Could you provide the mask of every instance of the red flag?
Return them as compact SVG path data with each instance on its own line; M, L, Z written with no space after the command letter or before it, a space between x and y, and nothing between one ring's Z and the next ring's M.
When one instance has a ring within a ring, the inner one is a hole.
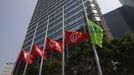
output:
M31 55L38 56L42 57L42 52L40 48L35 44L34 44L32 48Z
M23 49L20 53L20 60L23 62L27 62L28 60L28 64L32 64L32 60L34 59L33 55L30 55L29 60L28 58L28 54L29 56L28 52L27 52L24 50Z
M44 60L47 60L47 53L45 49L44 52ZM41 49L41 50L43 54L43 49Z
M28 64L32 64L32 61L33 61L34 57L33 55L30 55L29 59L27 58L28 59ZM28 56L27 56L28 57Z
M44 51L44 60L47 60L47 53L48 52Z
M60 42L58 42L49 38L47 38L46 49L55 50L59 53L61 54L62 52L62 43Z
M81 32L73 31L66 31L65 36L65 43L68 44L73 45L79 42L88 40L89 38L89 34L85 32Z
M47 53L48 52L44 51L44 60L47 60Z

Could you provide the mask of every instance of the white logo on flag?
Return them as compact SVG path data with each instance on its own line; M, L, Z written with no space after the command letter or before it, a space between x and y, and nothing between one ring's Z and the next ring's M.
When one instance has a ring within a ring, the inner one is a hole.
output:
M26 52L24 53L24 57L27 61L28 59L28 55L30 55Z
M70 35L70 39L72 42L76 42L82 35L81 33L75 32Z
M51 40L50 39L50 43L49 44L51 48L53 48L55 44L55 42Z

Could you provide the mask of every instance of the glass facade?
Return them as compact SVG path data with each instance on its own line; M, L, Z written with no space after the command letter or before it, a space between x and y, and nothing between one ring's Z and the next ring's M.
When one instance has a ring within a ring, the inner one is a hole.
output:
M24 49L29 50L31 45L34 34L37 25L36 36L34 39L34 43L38 44L41 48L43 46L44 40L46 29L47 24L48 24L48 34L47 36L55 40L62 38L62 34L63 18L63 5L64 7L64 16L65 30L71 30L75 31L80 29L83 26L85 26L86 22L85 20L84 13L82 5L82 1L80 0L38 0L38 2L35 9L31 20L29 26L27 30L27 34L24 41L23 48ZM88 15L89 16L95 20L101 21L100 20L100 19L94 3L93 0L84 0L84 2ZM49 23L47 23L48 20L48 14L49 16Z
M82 0L42 0L38 0L34 11L31 20L27 29L27 33L25 37L25 39L23 43L22 49L28 50L29 52L32 44L32 40L34 39L34 43L38 44L40 46L38 47L43 47L45 36L47 24L48 24L48 33L47 37L51 38L55 40L57 40L62 39L63 35L62 33L63 25L63 19L64 21L65 30L70 30L74 31L78 30L84 26L86 25L86 21L83 9ZM83 0L84 1L84 5L86 9L86 13L87 13L89 18L96 21L100 21L100 14L98 10L99 10L97 6L96 5L97 3L93 0ZM16 65L15 68L14 73L17 75L23 71L22 69L24 69L24 64L22 63L18 60ZM63 5L64 7L64 14L63 13ZM35 34L35 38L32 37L34 37L34 32ZM63 18L63 14L64 16L64 19ZM49 15L49 19L48 17ZM35 32L36 30L36 34Z

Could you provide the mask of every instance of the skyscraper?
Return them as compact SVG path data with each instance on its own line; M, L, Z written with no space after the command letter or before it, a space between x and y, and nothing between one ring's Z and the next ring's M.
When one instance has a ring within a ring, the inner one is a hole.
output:
M41 46L43 46L44 36L45 38L45 33L47 22L48 18L49 20L48 30L48 34L47 36L51 38L56 40L62 37L62 27L63 17L62 19L63 13L63 5L64 7L64 14L65 20L64 18L65 24L65 30L79 30L81 26L85 26L85 22L83 9L81 0L38 0L38 2L37 4L31 20L31 21L27 30L27 34L24 41L23 48L24 49L29 50L31 45L33 36L35 31L36 26L37 26L36 35L34 42ZM95 5L93 0L90 0L90 2L89 4L89 0L84 0L85 5L87 8L88 15L93 18L94 18L94 20L100 21L99 14L98 16L98 11L96 10Z
M82 4L82 0L38 0L37 4L34 11L32 18L27 29L27 33L23 44L22 49L24 49L28 51L30 50L32 43L32 42L34 39L34 43L38 44L41 48L42 47L44 43L44 39L46 31L47 23L48 25L48 34L47 36L52 39L57 40L62 38L62 31L63 21L64 21L65 30L71 30L75 31L80 29L82 27L86 25L86 22L84 13ZM83 0L86 8L86 12L87 12L89 18L93 20L99 22L97 23L101 23L101 17L100 19L101 12L100 14L99 8L95 0ZM16 71L19 67L19 60L16 65ZM35 34L35 39L34 36L34 32ZM64 14L63 14L63 10L64 12ZM64 19L63 19L63 15L64 17ZM64 6L64 10L63 9Z
M111 9L112 10L105 14L103 14L103 18L104 17L106 21L108 26L109 26L110 31L112 35L112 36L117 37L121 37L127 32L132 32L133 34L134 30L134 25L133 27L134 23L133 20L134 22L134 13L133 15L134 11L134 0L118 0L120 1L117 0L116 4L121 4L117 7L116 5L115 7L117 8ZM110 0L109 3L111 3ZM114 3L112 4L114 5ZM108 6L107 8L109 8Z

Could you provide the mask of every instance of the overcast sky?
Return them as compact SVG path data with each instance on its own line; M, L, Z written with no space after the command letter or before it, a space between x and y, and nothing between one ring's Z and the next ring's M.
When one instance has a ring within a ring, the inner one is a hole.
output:
M120 2L118 1L120 0L97 0L103 14L105 14L109 12L122 6Z
M8 62L15 62L18 52L19 52L22 45L22 43L25 37L25 33L26 33L28 25L30 21L33 11L35 7L36 3L37 0L0 0L0 75L1 75L1 72L4 64Z
M2 69L4 64L8 62L15 62L15 61L17 57L18 52L19 52L22 45L22 43L25 37L25 32L26 34L27 28L29 23L34 9L37 2L37 0L0 0L0 75L2 71ZM102 12L102 13L106 13L121 6L121 4L117 1L119 0L98 0L99 5L101 6Z

